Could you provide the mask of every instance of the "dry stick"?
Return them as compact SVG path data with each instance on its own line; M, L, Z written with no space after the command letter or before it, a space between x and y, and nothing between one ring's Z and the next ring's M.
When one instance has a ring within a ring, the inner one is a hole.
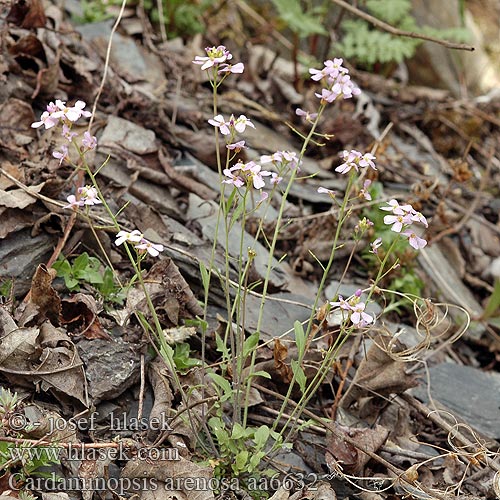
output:
M350 350L349 355L347 359L344 371L342 372L338 388L336 392L334 401L330 412L332 421L335 421L338 408L340 404L344 387L350 370L354 363L354 360L357 353L361 344L362 337L360 335L355 338Z
M436 43L444 46L448 48L462 50L473 51L476 49L470 45L451 42L423 34L401 30L374 17L342 0L332 0L332 2L344 8L359 17L369 22L378 28L397 36L405 36L411 38L419 39Z
M349 444L367 455L374 460L381 464L397 476L398 482L403 482L414 488L416 484L405 477L405 471L398 468L383 458L371 451L367 449L354 439L339 431L333 424L324 421L314 413L304 408L302 409L302 413L325 427L329 431L338 438ZM256 389L279 399L284 400L284 396L258 384L252 384ZM420 484L417 486L424 492L432 496L432 498L446 499L446 497L439 495ZM299 405L294 401L289 398L288 403L289 404L296 407Z
M428 418L437 425L447 432L453 434L453 436L461 445L471 449L479 448L478 444L471 441L465 436L457 430L456 426L450 424L443 419L437 412L432 410L415 398L403 392L400 397L427 418ZM493 460L489 459L481 458L483 454L481 449L478 452L476 459L485 463L489 467L495 471L500 473L500 464Z
M140 388L138 406L138 421L142 421L143 409L144 400L145 382L145 358L144 354L141 354L140 375Z

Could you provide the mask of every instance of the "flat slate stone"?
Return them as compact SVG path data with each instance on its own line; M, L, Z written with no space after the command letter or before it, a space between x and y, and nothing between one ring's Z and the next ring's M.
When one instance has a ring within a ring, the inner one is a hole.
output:
M496 439L500 438L500 374L492 372L485 372L475 368L451 363L443 363L430 368L431 395L434 400L447 408L456 416L461 419L486 437ZM412 391L413 395L429 404L425 376L422 385Z

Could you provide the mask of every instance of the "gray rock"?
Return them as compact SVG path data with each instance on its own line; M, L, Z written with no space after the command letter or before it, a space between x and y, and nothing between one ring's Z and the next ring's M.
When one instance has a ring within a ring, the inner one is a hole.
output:
M117 397L137 382L140 376L140 353L136 351L135 346L117 338L112 340L96 339L92 340L83 339L77 344L80 355L85 365L90 394L93 404Z
M432 398L438 403L444 406L474 429L488 438L500 439L500 373L488 373L476 368L449 363L443 363L430 368L430 390ZM416 396L430 406L427 390L427 383L423 382L421 386L411 391Z

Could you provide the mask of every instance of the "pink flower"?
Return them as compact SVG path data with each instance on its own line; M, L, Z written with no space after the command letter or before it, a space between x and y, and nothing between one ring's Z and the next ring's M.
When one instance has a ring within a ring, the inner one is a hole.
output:
M244 115L240 115L236 120L234 123L234 127L235 129L238 133L242 133L244 132L246 127L248 126L255 129L255 127L248 118ZM234 119L233 115L230 116Z
M69 143L70 142L71 142L74 137L78 135L76 132L72 132L70 128L67 124L63 124L62 131L61 135L67 139Z
M58 118L53 116L52 113L48 112L49 111L44 111L41 116L40 121L32 123L31 126L33 128L38 128L43 125L45 126L45 129L49 129L57 125L59 120Z
M225 121L223 115L217 115L212 119L208 120L208 123L219 129L222 135L230 135L234 130L239 133L243 133L247 127L256 128L245 115L241 115L236 119L232 114L227 122Z
M378 249L382 244L382 239L380 238L378 238L371 243L370 242L371 249L370 253L376 254L378 253Z
M348 72L347 68L342 67L343 59L339 58L335 58L334 60L328 60L324 62L324 68L321 70L309 69L310 74L312 74L311 79L318 81L325 77L335 78L341 73L346 73Z
M117 233L115 243L116 246L121 246L124 242L133 243L137 243L141 242L143 238L143 234L138 230L134 230L130 232L122 230Z
M427 241L425 239L421 238L414 233L414 232L409 229L401 233L409 238L409 243L414 249L418 250L423 248L427 245Z
M221 45L217 47L214 46L205 48L207 56L196 56L194 61L191 61L195 64L201 65L201 70L205 70L216 65L223 63L229 60L233 57L231 53L227 50L225 46Z
M247 178L251 180L253 184L254 188L258 190L264 188L265 184L263 177L273 175L268 171L263 171L261 166L252 161L242 167L241 170L243 172L247 175Z
M321 102L326 102L330 103L334 101L337 98L339 94L335 92L331 91L333 90L323 88L322 90L321 88L321 94L315 93L315 96L321 99L323 101Z
M135 249L142 251L147 251L151 256L156 257L164 250L164 246L161 244L156 244L149 241L143 238L142 238L139 244L135 245Z
M368 190L372 182L372 181L367 179L367 180L364 181L363 187L360 191L358 195L360 197L365 199L366 200L371 201L372 199L371 195Z
M78 192L80 195L80 199L84 204L89 206L98 204L102 203L98 196L98 193L95 187L87 186L82 187L78 188Z
M412 206L408 204L406 205L399 205L398 201L394 199L392 199L388 202L388 206L384 207L380 207L380 209L386 211L390 211L394 214L399 215L404 215L411 212L411 210L413 210Z
M230 150L234 150L237 152L241 151L241 149L247 149L249 148L245 145L245 141L243 140L242 140L235 143L226 145L226 148Z
M82 141L82 145L88 149L88 150L92 150L96 148L97 144L97 140L95 136L93 136L87 131L85 131L84 134Z
M344 174L348 173L353 167L358 172L360 167L364 168L368 166L375 170L377 170L375 165L372 160L376 159L376 157L369 153L362 154L358 151L354 150L348 151L344 150L340 155L344 161L341 165L336 168L335 171Z
M425 217L421 213L416 211L412 208L410 212L412 221L418 222L422 224L427 228L428 227L428 223Z
M354 95L359 95L361 92L359 88L355 87L348 74L339 74L335 80L328 80L333 83L331 90L334 93L338 96L343 95L343 98L346 99L350 98Z
M350 317L351 321L356 328L361 328L373 322L374 322L374 318L370 315L364 311L366 306L364 302L359 302L352 307L352 313Z
M208 123L219 129L222 135L229 135L230 133L230 128L228 127L232 126L232 125L231 121L227 122L224 119L223 115L217 115L212 119L208 120ZM234 118L232 114L231 116Z
M283 178L278 175L279 174L273 172L272 174L271 172L271 178L270 180L271 184L275 184L276 185L280 183L283 179Z
M376 159L376 157L370 153L365 153L361 158L359 161L359 166L362 167L370 167L374 170L378 170L377 169L375 165L372 160Z
M310 113L307 111L302 110L301 108L297 108L296 111L296 115L299 116L303 117L305 121L311 123L317 118L318 114L316 113Z
M51 154L54 158L59 159L59 165L61 165L64 160L68 158L68 149L67 145L63 144L61 147L61 151L55 151Z
M348 173L353 167L357 172L359 169L359 162L362 157L361 153L355 150L348 151L344 150L341 154L341 156L344 160L344 163L338 166L334 171L344 174Z
M412 222L411 217L408 213L404 215L388 215L384 216L384 223L388 225L392 225L391 230L400 233L404 226L411 225Z
M70 195L67 197L67 201L70 203L62 208L73 208L82 207L84 204L84 202L76 199L75 195Z
M318 187L317 190L318 193L323 194L327 194L332 198L334 198L336 195L335 191L328 189L324 187Z
M59 111L54 112L53 117L64 118L71 122L75 122L82 116L86 117L90 117L91 113L87 111L84 111L86 104L85 102L80 100L76 101L74 107L67 107L64 102L60 100L56 100L55 105Z
M292 151L278 151L270 155L262 155L260 159L261 164L273 163L275 165L281 164L282 167L287 166L290 168L296 168L298 164L298 157L296 153Z
M349 302L343 299L343 296L339 295L338 298L339 300L336 302L330 302L330 305L333 307L339 307L344 310L350 311L353 309L352 308Z
M241 63L233 64L235 65L227 64L222 64L218 72L219 74L224 73L228 73L239 74L243 73L244 69L244 64L240 62Z
M245 182L240 175L234 175L233 172L237 172L240 173L242 164L238 162L238 164L228 169L224 169L223 174L229 178L222 181L225 184L231 184L238 188L244 186Z

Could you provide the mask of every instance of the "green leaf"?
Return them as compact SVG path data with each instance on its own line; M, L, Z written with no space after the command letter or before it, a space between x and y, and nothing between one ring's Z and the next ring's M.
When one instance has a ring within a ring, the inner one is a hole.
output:
M247 467L247 472L251 473L252 472L256 469L257 469L262 459L265 455L265 452L262 451L257 453L252 453L252 456L250 457L249 464Z
M247 450L241 450L235 457L235 462L234 467L235 472L238 472L244 470L246 463L247 465L249 455L249 451Z
M299 321L295 321L294 324L295 339L298 352L299 359L302 359L305 351L306 341L306 336L303 327L302 323Z
M328 33L318 19L317 15L303 11L300 0L272 0L278 12L279 16L287 25L290 30L298 34L302 38L315 34L327 35Z
M77 274L78 273L85 270L87 268L89 261L89 256L87 252L84 252L76 258L73 262L73 273Z
M237 440L246 437L247 435L246 429L240 424L236 422L235 422L231 433L231 437L233 440Z
M226 399L231 397L232 395L232 390L229 382L224 378L220 375L215 373L208 373L208 375L222 391L226 398Z
M401 22L406 17L411 16L411 4L410 0L367 0L366 6L372 15L389 23L395 25Z
M79 281L71 276L69 275L65 275L64 278L65 284L68 289L68 290L73 291L78 289L79 291Z
M243 213L245 209L245 205L244 200L241 200L239 204L236 207L231 216L231 218L229 224L229 229L231 229Z
M257 448L261 449L264 447L268 440L270 435L270 430L268 426L262 425L255 431L254 435L254 439Z
M269 373L262 370L258 370L260 371L253 372L247 376L246 380L248 380L252 377L262 377L267 379L271 379L272 378L270 374Z
M64 258L61 260L57 260L52 266L53 268L57 270L57 276L60 277L71 274L71 266L69 262L69 261Z
M202 282L203 287L205 296L207 296L209 291L209 285L210 283L209 274L206 267L202 261L200 261L199 264Z
M496 278L494 285L494 289L489 299L482 315L482 319L487 319L493 316L497 313L500 306L500 279Z
M304 371L298 360L291 360L291 368L297 382L302 393L304 393L306 388L307 379L305 375Z
M245 339L243 346L243 350L242 354L244 359L254 350L257 345L259 341L260 336L259 332L254 332L254 333L250 335L247 339Z

